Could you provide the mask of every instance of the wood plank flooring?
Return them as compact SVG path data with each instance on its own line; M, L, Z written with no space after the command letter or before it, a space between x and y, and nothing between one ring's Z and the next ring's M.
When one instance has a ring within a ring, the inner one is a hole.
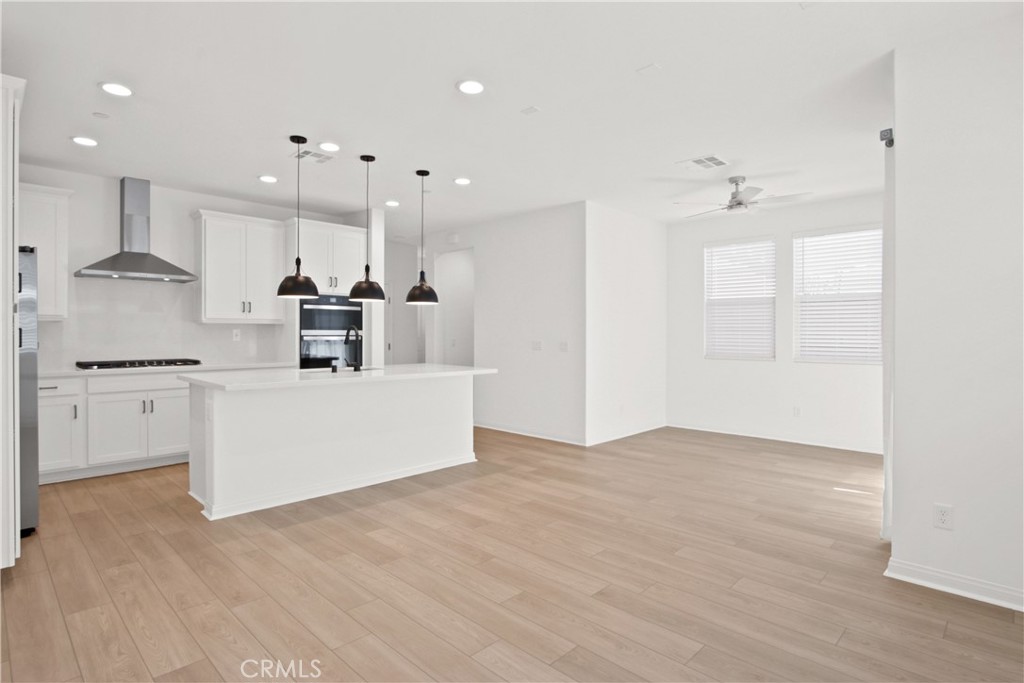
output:
M1021 681L1024 676L1024 634L1020 613L883 578L889 547L878 540L882 462L874 455L666 428L588 449L487 430L476 430L477 463L210 523L187 492L188 466L182 465L42 487L40 531L24 540L22 560L2 573L3 620L0 677L5 681L236 681L269 680L376 681Z

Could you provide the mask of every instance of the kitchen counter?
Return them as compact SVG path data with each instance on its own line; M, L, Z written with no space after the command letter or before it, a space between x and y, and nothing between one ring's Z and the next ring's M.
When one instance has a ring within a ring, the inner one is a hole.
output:
M154 373L215 372L247 370L296 368L296 362L275 362L271 363L215 364L205 364L194 366L172 366L125 368L86 370L75 367L59 370L42 371L38 374L39 379L51 379L146 374Z
M189 384L190 494L204 505L203 514L210 520L304 500L475 461L473 449L473 393L475 377L497 373L494 369L430 364L389 366L357 372L299 371L293 367L221 372L183 372L175 378Z
M310 386L321 384L345 384L434 378L438 377L495 374L497 370L462 366L434 364L389 365L381 368L365 368L358 372L340 368L336 374L326 370L264 369L224 372L205 372L201 375L193 375L190 369L177 377L191 384L228 391L240 391Z

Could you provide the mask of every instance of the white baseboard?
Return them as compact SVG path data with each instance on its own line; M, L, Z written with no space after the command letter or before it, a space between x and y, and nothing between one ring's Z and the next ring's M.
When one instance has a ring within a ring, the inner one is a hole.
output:
M535 438L578 446L586 446L583 442L565 437L557 436L546 434L541 434L504 426L477 423L473 426L477 427Z
M1019 611L1024 610L1024 591L1019 589L917 564L891 558L884 573L887 577L946 592Z
M137 460L65 470L40 473L38 481L41 485L94 477L104 476L159 467L188 462L188 453L141 460Z
M776 435L768 435L739 431L724 431L669 422L666 426L674 428L717 434L753 438L812 446L837 450L842 450L873 455L882 456L882 452L875 450L861 450L845 445L828 444Z
M475 452L468 455L434 462L418 466L385 472L365 477L346 478L301 489L296 489L267 496L232 503L212 506L189 490L189 494L204 505L203 515L210 520L214 520L342 492L451 467L476 461Z

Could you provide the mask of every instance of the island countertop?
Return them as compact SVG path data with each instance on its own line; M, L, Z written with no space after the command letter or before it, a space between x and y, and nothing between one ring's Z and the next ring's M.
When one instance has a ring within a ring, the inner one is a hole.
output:
M343 385L400 380L410 380L452 376L466 376L498 373L496 369L440 364L406 364L402 365L390 365L380 368L364 369L357 372L347 369L340 369L336 374L329 371L302 371L292 368L276 368L180 374L177 378L189 384L227 391L245 391L310 386Z

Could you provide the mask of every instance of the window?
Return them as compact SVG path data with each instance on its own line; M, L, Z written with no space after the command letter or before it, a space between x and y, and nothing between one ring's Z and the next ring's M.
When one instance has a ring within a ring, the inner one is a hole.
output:
M882 233L879 228L835 233L800 236L794 237L795 360L814 361L880 363L882 356L881 340L882 298Z
M705 246L705 357L728 359L775 359L775 243L769 240Z

